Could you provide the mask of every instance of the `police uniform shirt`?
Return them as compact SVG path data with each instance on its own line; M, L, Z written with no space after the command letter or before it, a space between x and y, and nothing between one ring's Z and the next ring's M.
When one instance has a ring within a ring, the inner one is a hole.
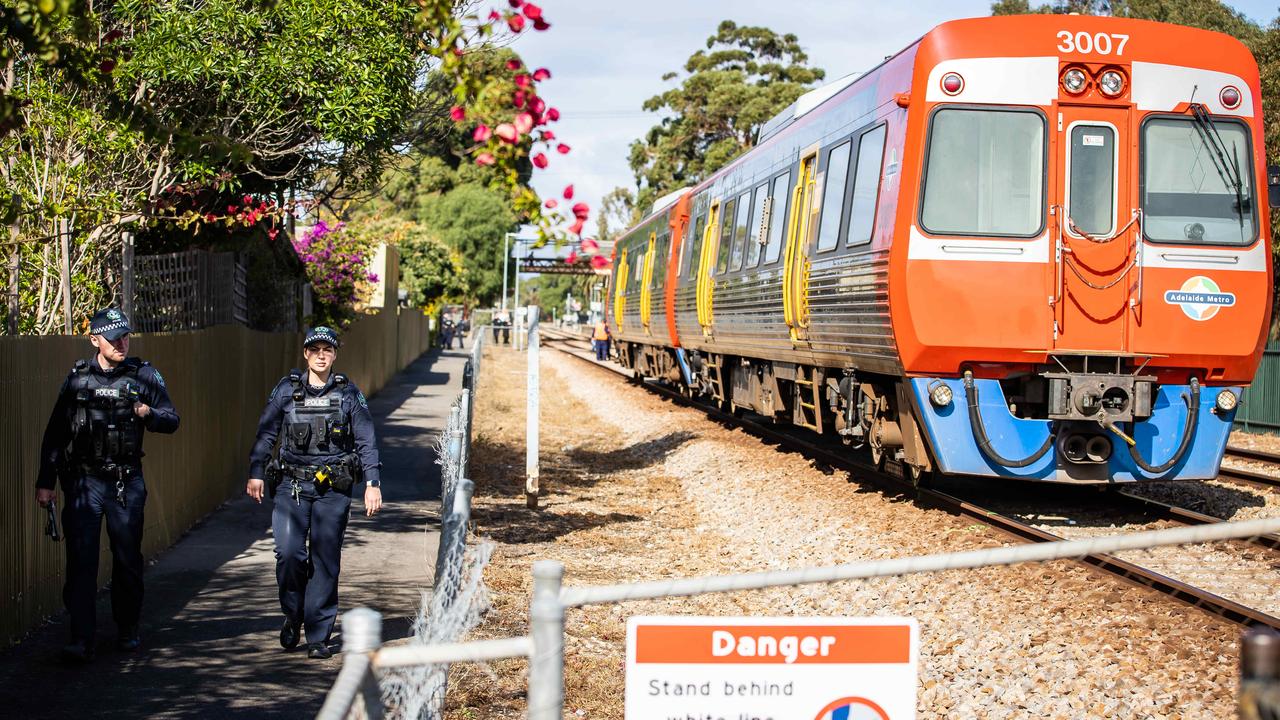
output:
M77 405L74 388L78 373L85 373L85 384L90 388L111 386L127 374L131 374L139 386L138 401L150 407L150 413L144 418L138 420L148 432L173 433L179 427L180 418L168 394L163 377L155 368L135 357L127 358L114 369L103 370L96 355L88 360L83 370L75 369L68 376L61 388L44 434L41 451L41 462L37 484L40 489L53 489L57 480L57 469L65 457L72 440L72 428ZM140 443L136 457L141 458L142 454Z
M340 410L350 421L352 441L363 470L363 478L372 488L380 485L380 464L372 417L365 398L355 385L337 373L332 373L323 388L316 388L307 383L305 373L300 386L306 397L321 397L333 392L340 393ZM293 402L293 383L287 375L273 389L258 424L257 435L250 457L250 478L263 478L274 447L287 414ZM330 454L312 455L299 455L290 451L286 443L282 443L280 457L284 463L294 465L324 465L342 460L348 453L336 448ZM341 376L345 381L339 382Z

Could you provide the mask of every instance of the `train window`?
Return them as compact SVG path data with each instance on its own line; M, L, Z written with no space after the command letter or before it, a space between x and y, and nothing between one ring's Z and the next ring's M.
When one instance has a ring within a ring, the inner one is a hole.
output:
M921 225L931 233L973 235L1034 237L1040 233L1044 224L1044 205L1045 121L1040 114L1029 111L943 108L932 116L921 211Z
M1110 125L1078 124L1071 127L1070 138L1067 201L1069 224L1067 230L1073 234L1077 231L1097 236L1109 236L1115 228L1115 174L1117 155L1115 131Z
M730 247L733 235L733 224L735 216L735 201L731 200L724 205L718 240L716 270L717 276L727 272Z
M869 243L872 238L882 174L882 165L886 133L886 126L882 125L864 134L860 139L855 171L848 234L848 244L852 245Z
M789 201L789 173L784 173L773 180L770 194L769 207L769 215L768 240L765 250L764 260L766 264L775 262L780 258L783 234L786 223Z
M750 269L756 266L761 255L762 240L765 236L764 219L764 206L768 196L768 184L763 184L755 189L751 205L751 213L748 223L749 232L747 238L744 267Z
M743 194L738 198L730 263L730 271L741 270L744 253L744 246L748 232L748 224L750 208L750 192Z
M834 248L838 244L840 227L843 212L846 184L849 167L851 142L847 141L829 151L827 157L817 249L822 251Z
M1155 117L1144 124L1142 141L1142 226L1148 238L1155 241L1198 244L1245 245L1257 239L1251 147L1248 126L1235 121L1183 117Z
M686 244L689 249L687 266L688 270L687 277L693 277L697 271L698 261L706 224L706 213L698 215L695 221L689 225L694 230L691 237Z

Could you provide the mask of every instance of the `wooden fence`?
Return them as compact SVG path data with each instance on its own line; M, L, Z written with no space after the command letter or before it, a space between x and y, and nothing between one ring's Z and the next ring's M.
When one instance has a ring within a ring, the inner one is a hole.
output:
M237 325L223 325L203 330L135 336L131 351L160 369L182 421L175 435L147 434L144 467L149 492L143 550L147 558L172 545L187 529L226 500L241 493L247 476L248 453L267 393L290 368L301 365L300 333L262 333ZM64 570L63 546L44 537L45 514L34 502L40 441L59 387L76 359L89 356L92 348L84 337L49 336L41 337L0 337L0 407L3 411L0 433L0 635L8 645L20 638L34 622L61 609L60 592ZM430 346L427 318L419 311L391 308L360 319L345 333L335 368L349 375L366 396L376 392L400 369L409 364ZM109 553L104 531L99 581L109 578Z

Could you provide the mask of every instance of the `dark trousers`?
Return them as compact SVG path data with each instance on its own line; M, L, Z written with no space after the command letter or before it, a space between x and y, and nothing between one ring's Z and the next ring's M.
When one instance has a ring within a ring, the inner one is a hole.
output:
M446 329L442 331L442 347L445 349L451 349L454 333L451 329Z
M85 475L78 477L73 484L64 484L65 505L62 515L66 538L66 579L63 592L63 599L70 618L71 642L82 641L92 647L96 629L96 599L101 527L105 515L112 557L111 599L113 617L118 629L134 629L139 622L143 597L143 558L141 547L144 524L144 508L147 492L140 469L124 481L124 505L117 500L116 479Z
M318 495L312 482L299 482L300 492L297 501L293 497L290 481L285 480L278 488L274 500L272 523L275 544L276 570L281 608L287 618L304 624L307 644L328 642L337 616L341 547L348 522L351 496L331 489Z

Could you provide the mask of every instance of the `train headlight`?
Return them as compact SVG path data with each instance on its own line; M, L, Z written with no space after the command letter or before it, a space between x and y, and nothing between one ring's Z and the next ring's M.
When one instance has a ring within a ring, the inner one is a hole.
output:
M1232 390L1223 390L1217 395L1216 402L1217 409L1223 413L1230 412L1236 408L1238 404L1238 397Z
M1111 97L1117 97L1124 91L1125 85L1125 79L1122 73L1115 70L1107 70L1101 76L1099 80L1099 86L1104 95Z
M950 387L941 381L935 381L929 389L929 394L930 400L934 406L940 409L947 407L953 402L953 393Z
M1088 79L1082 69L1076 68L1070 68L1062 76L1061 81L1062 87L1068 92L1072 94L1078 94L1084 91Z

